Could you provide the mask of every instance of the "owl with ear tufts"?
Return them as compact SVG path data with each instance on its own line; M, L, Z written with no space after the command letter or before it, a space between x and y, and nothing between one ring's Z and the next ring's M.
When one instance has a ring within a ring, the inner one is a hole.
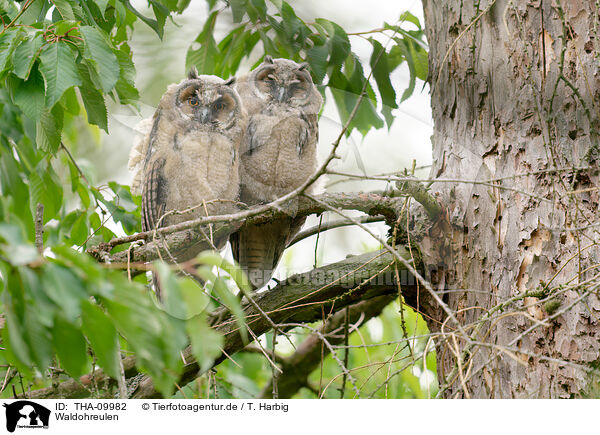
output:
M239 191L238 167L239 163L239 148L247 128L247 116L232 79L225 81L215 76L199 75L194 68L186 79L177 84L170 85L163 96L153 117L151 127L142 141L131 152L129 166L135 173L131 189L142 194L142 230L148 231L205 216L235 212ZM169 260L179 262L191 259L207 246L199 243L171 253ZM221 249L227 241L226 237L211 241L214 247Z
M292 191L302 185L316 170L317 162L316 148L318 140L318 128L317 117L322 105L322 98L315 86L305 63L300 64L286 59L273 59L269 56L265 56L264 62L246 76L238 78L236 88L248 113L249 119L246 138L241 146L240 179L240 200L249 205L267 203ZM305 218L290 216L274 222L251 226L244 226L230 237L234 257L247 272L252 286L259 289L269 281L287 245L303 225Z

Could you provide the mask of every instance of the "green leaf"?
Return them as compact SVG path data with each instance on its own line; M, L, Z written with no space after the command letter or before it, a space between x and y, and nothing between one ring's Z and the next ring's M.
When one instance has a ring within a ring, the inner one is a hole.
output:
M13 1L7 0L0 0L0 12L5 13L9 17L10 21L11 21L16 18L17 15L19 11L17 7L15 5Z
M97 6L100 12L104 15L107 5L109 2L109 0L92 0Z
M45 151L53 154L57 151L61 141L61 135L63 123L63 108L59 105L50 110L46 109L42 110L40 121L36 126L36 141L39 147Z
M246 12L248 0L229 0L229 4L231 8L232 12L233 20L234 23L240 23L243 18Z
M4 239L8 246L6 251L10 252L10 256L9 260L12 265L17 266L28 264L39 258L39 254L36 248L31 244L26 242L21 228L15 225L6 223L0 223L0 239Z
M27 326L26 333L31 353L35 362L40 369L44 369L50 364L52 356L52 337L49 329L44 326L40 321L43 308L34 302L30 304L25 312L24 321Z
M39 52L44 42L44 37L38 33L32 38L26 39L16 47L13 57L14 70L13 70L14 74L23 79L27 79L35 61L39 57Z
M216 358L221 355L224 337L208 326L205 314L193 317L186 322L186 329L191 341L192 351L196 358L201 371L208 370L213 364Z
M87 362L87 346L84 337L78 327L65 319L61 315L55 317L54 325L52 330L53 346L62 365L70 376L77 379L85 373Z
M264 20L266 17L267 11L267 7L265 1L266 0L250 0L250 3L249 8L252 9L257 16L256 18L259 19Z
M88 301L84 301L82 305L82 329L84 334L88 338L100 365L104 369L107 374L116 379L120 376L119 361L120 355L118 338L116 329L106 314L97 306Z
M350 53L350 41L345 31L340 26L333 22L325 19L316 19L315 21L327 30L329 39L330 65L338 68L344 62Z
M186 319L187 314L185 305L181 296L179 287L179 283L175 275L165 263L157 261L153 263L158 279L160 287L162 300L165 311L170 315L178 319Z
M84 58L93 65L98 74L102 89L106 93L113 89L120 75L120 68L118 60L106 38L97 28L89 26L83 26L79 28L85 42L84 51Z
M62 187L60 181L51 166L47 162L43 161L37 166L35 170L29 173L30 195L30 206L34 211L38 202L44 204L44 221L45 223L57 216L62 205L63 195Z
M125 42L120 46L119 50L115 52L119 63L120 71L120 77L116 85L117 94L120 100L121 104L133 104L137 102L139 98L139 94L134 83L136 74L134 65L131 59L131 49Z
M3 334L3 345L8 346L20 363L26 366L30 366L32 363L32 358L29 351L29 347L24 339L26 335L25 330L26 326L21 324L11 308L10 302L4 305L10 308L5 312L6 318L6 327L4 329L7 334Z
M88 68L83 64L78 65L79 73L82 83L79 89L87 114L89 123L96 125L108 132L108 124L107 111L104 97L94 86L90 78Z
M396 98L396 94L390 79L390 72L387 60L387 54L384 48L377 40L370 38L370 41L373 47L373 51L370 60L370 65L382 99L382 112L384 115L389 129L394 119L391 113L391 108L397 108Z
M34 121L38 121L41 119L44 108L45 102L44 81L42 76L38 69L34 68L26 81L16 80L16 85L13 90L15 104L29 117Z
M81 309L81 302L88 296L83 287L80 281L69 269L55 264L49 264L44 268L43 279L43 284L48 296L57 306L61 307L62 313L68 321L73 322L80 315Z
M56 8L60 14L63 20L75 20L76 18L74 14L73 9L71 5L68 0L52 0Z
M421 24L418 18L414 15L408 11L404 11L400 16L398 20L401 23L406 22L410 22L414 24L418 27L419 30L421 30ZM389 24L385 23L387 27L387 25Z
M80 108L78 98L74 88L70 88L64 93L61 99L61 103L65 111L71 115L76 116L80 114Z
M177 381L182 367L180 352L186 344L187 340L185 333L185 322L166 315L161 309L150 300L146 290L142 290L140 286L135 286L124 278L118 280L122 275L118 274L113 277L115 295L113 299L103 299L102 304L106 306L108 315L114 320L115 325L120 333L127 341L128 345L136 354L138 366L146 369L151 375L156 386L163 394L168 395L172 394L173 383Z
M229 274L241 291L246 294L252 290L248 279L244 272L240 266L229 262L213 251L204 251L197 256L196 260L200 263L220 268Z
M120 1L122 1L130 12L131 12L156 32L160 39L162 40L164 32L164 20L162 25L156 20L147 17L142 14L134 8L131 4L129 0L121 0L119 1L115 1L115 6L117 9L117 5L122 6ZM156 13L156 9L154 12Z
M0 73L7 69L11 67L10 61L16 46L20 42L22 35L22 30L19 28L10 28L0 35Z
M82 212L79 216L74 222L70 233L70 237L73 243L79 246L84 244L89 234L86 212Z
M327 69L327 61L329 50L326 45L316 45L309 49L306 56L308 61L316 83L321 83L325 76Z
M186 319L189 319L195 316L199 315L205 311L210 301L208 296L204 293L203 289L199 286L199 283L190 278L180 279L179 286L180 293L186 307Z
M45 80L46 92L47 106L52 107L59 100L62 95L69 87L81 85L81 80L79 76L75 62L75 54L72 48L66 43L57 42L49 45L40 55L41 64L40 69Z
M213 74L216 69L217 61L220 57L220 53L213 35L217 17L218 15L218 11L214 11L208 18L201 32L196 39L195 42L200 44L200 48L194 49L194 44L189 48L186 57L186 68L190 68L192 66L196 66L200 74Z

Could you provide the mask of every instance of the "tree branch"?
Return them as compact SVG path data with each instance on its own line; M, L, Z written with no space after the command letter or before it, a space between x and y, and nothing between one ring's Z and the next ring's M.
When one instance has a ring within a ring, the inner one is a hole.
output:
M268 222L281 217L290 216L307 216L311 214L320 214L329 210L323 204L333 208L344 210L355 210L363 212L370 216L383 216L384 220L391 226L400 216L402 208L402 200L371 193L326 193L315 197L318 201L302 196L257 214L252 214L253 209L233 214L204 217L151 231L116 239L88 249L88 253L101 262L120 263L124 265L128 262L127 251L110 254L111 249L115 246L139 240L147 240L144 245L131 249L129 262L138 263L153 261L161 257L168 258L167 250L171 252L177 252L179 247L199 245L199 250L210 249L210 244L200 226L209 223L213 223L213 237L225 236L239 229L241 225L240 221L244 220L243 225L253 225ZM164 238L152 241L155 235L165 236ZM413 234L412 239L418 239L418 235Z
M290 398L300 389L308 386L308 377L318 366L323 356L329 354L329 348L325 347L322 354L321 337L326 337L331 346L344 342L344 334L330 335L343 326L346 320L346 309L338 311L324 323L320 330L320 334L313 333L306 338L298 348L294 354L280 361L282 373L277 376L278 394L281 399ZM379 296L349 306L348 323L356 323L364 313L364 322L379 315L384 308L396 298L396 294ZM261 398L272 398L272 378L261 393Z
M290 323L307 323L321 320L322 311L332 314L348 306L382 296L391 297L397 295L397 284L394 270L391 266L395 260L395 256L383 250L356 256L352 256L336 263L301 274L294 275L267 291L254 295L254 300L275 324ZM32 391L29 398L77 398L91 396L91 390L85 385L85 381L93 378L98 385L116 386L116 382L104 374L102 370L97 370L94 374L87 375L78 381L72 380L65 381L58 386ZM212 327L224 336L223 353L215 362L215 366L245 347L234 317L223 307L210 314L209 321ZM123 360L125 374L128 380L135 377L137 388L131 393L133 398L144 398L161 397L154 387L150 377L146 375L140 376L135 367L135 357L131 356ZM415 306L418 298L421 309L428 304L429 294L422 289L419 295L414 279L402 266L398 264L404 299L410 305ZM247 325L257 337L270 330L271 326L255 308L247 303L243 307L246 317ZM189 362L185 367L179 385L185 385L199 375L199 368L188 345L183 354L184 360ZM411 259L407 250L399 249L396 253L406 259Z

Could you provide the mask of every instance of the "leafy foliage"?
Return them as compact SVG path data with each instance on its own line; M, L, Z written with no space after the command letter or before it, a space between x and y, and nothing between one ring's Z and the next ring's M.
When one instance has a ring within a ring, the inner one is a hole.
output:
M353 52L348 33L340 26L328 19L318 18L312 23L307 23L297 16L290 4L284 1L271 1L271 5L267 5L264 0L237 0L229 2L234 23L240 23L219 42L215 40L214 31L218 18L224 12L215 3L209 17L195 41L199 46L192 45L187 52L186 67L195 65L201 73L226 77L235 75L243 57L250 57L256 52L258 43L263 46L257 51L262 54L308 62L315 82L324 84L332 91L342 122L346 123L359 99L363 95L357 114L350 122L348 133L357 128L364 136L370 129L383 127L383 117L389 129L394 119L390 110L399 107L395 92L390 80L390 74L406 61L410 71L410 85L403 91L401 102L410 97L414 91L416 78L425 81L427 77L427 47L424 41L424 33L417 18L406 11L394 25L385 24L383 28L366 33L383 35L387 40L384 45L372 36L366 39L373 45L370 65L372 73L366 74L357 55ZM407 22L416 26L416 30L407 30L403 27Z
M140 97L135 85L135 69L129 42L136 27L148 26L162 39L166 22L189 7L190 0L149 0L149 11L136 10L128 0L28 0L0 2L0 16L4 24L0 32L0 289L3 317L1 361L16 368L20 376L35 388L49 384L48 371L77 378L100 365L111 377L119 377L119 354L134 351L140 368L151 375L159 390L170 396L183 367L179 352L190 342L201 367L207 369L220 353L221 337L208 327L205 312L215 305L194 280L176 275L172 267L159 263L154 265L167 296L162 306L147 292L145 275L129 278L124 273L101 266L84 252L86 248L122 235L140 232L140 198L132 195L128 186L112 182L97 186L92 173L76 162L71 151L77 148L82 137L109 131L107 101L136 106ZM186 65L196 65L202 74L235 75L244 58L260 59L266 54L309 62L314 81L329 87L344 123L348 120L361 95L365 94L349 127L365 134L371 129L393 124L392 110L413 93L417 79L427 79L427 55L423 32L417 19L410 14L365 36L373 48L370 60L364 64L352 50L351 37L340 25L322 18L307 24L286 1L232 0L226 3L208 0L209 14L199 34L187 53ZM199 256L200 274L216 298L232 310L242 331L246 331L238 301L229 288L248 289L247 282L241 271L212 252ZM389 75L406 61L410 71L410 85L401 92L393 86ZM234 28L219 41L215 39L216 22L222 18L230 10ZM43 254L34 245L36 233L35 217L38 207L43 206ZM406 31L404 23L411 23L416 29Z

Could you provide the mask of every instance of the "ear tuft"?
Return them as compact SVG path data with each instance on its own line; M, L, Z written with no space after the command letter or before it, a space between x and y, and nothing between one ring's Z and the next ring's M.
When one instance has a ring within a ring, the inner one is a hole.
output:
M226 86L230 86L234 85L236 81L236 77L234 76L225 81L224 83Z
M265 55L264 60L265 63L273 64L273 58L269 55Z
M198 79L198 72L195 66L192 66L188 74L188 79L192 80L194 79Z
M299 65L298 70L300 70L300 71L308 69L309 65L307 62L303 62Z

